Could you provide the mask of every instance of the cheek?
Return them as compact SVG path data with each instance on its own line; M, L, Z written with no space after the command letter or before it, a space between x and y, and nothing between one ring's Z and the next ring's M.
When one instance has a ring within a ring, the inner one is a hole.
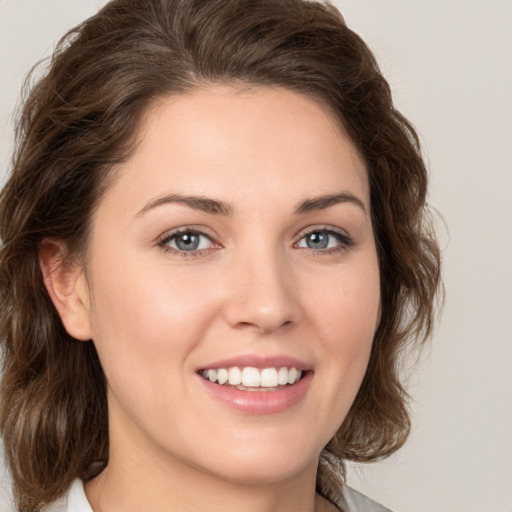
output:
M199 342L201 335L215 313L214 300L200 279L187 279L178 272L172 274L157 266L118 261L116 265L99 265L93 269L93 307L92 320L93 338L108 380L112 387L118 381L137 382L139 386L151 387L157 378L169 381L180 372L186 370L186 358Z
M324 282L324 286L319 286L316 298L312 301L315 305L315 312L319 328L328 331L328 339L335 345L339 343L348 349L353 349L356 353L360 347L371 341L377 328L380 315L380 281L378 268L376 263L333 274Z
M168 430L178 431L178 426L173 423L176 410L184 414L190 410L190 391L187 377L194 369L191 364L191 356L200 344L205 331L209 328L214 309L212 299L202 285L190 280L180 279L179 274L174 273L171 279L156 267L142 273L124 265L122 274L111 268L107 275L96 275L96 283L109 283L104 286L98 285L95 290L94 341L108 383L110 419L114 429L126 422L136 425L145 432L160 432L163 437L168 436ZM144 418L153 418L150 426Z
M353 271L334 275L312 302L312 314L315 318L314 331L322 341L321 346L323 353L320 359L322 368L329 377L329 386L336 391L332 394L334 402L329 406L342 409L341 417L346 413L356 395L367 368L373 340L380 316L380 284L378 267L376 261Z

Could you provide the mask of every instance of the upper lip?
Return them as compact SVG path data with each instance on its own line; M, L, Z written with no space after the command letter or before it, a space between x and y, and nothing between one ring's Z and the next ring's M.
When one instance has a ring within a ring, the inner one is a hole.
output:
M208 363L197 369L199 370L238 367L252 367L260 369L273 367L277 368L288 367L294 367L302 371L312 370L312 366L296 358L285 355L268 356L256 355L241 355Z

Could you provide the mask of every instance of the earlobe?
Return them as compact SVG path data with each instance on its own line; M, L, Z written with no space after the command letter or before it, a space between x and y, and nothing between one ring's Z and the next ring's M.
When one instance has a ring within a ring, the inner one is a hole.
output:
M89 296L87 284L82 266L70 260L65 243L59 240L48 238L44 238L40 244L38 253L40 266L42 271L45 286L52 301L57 310L67 332L74 338L85 341L91 339Z

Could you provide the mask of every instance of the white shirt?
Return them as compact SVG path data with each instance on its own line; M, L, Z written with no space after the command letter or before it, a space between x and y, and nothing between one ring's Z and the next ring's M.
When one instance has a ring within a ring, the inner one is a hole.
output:
M62 498L50 506L44 509L44 512L93 512L84 492L83 482L80 480L75 480L72 485L66 496ZM392 512L386 508L347 486L343 487L343 497L344 503L342 502L335 504L344 512Z
M65 496L44 509L43 512L93 512L93 511L86 497L82 480L77 479L73 483L68 492Z

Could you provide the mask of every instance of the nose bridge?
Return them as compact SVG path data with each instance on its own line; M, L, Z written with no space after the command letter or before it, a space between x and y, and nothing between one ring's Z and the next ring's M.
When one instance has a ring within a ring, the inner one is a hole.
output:
M252 250L242 251L233 264L232 292L226 305L226 310L228 321L232 326L239 326L251 327L263 333L269 333L282 326L298 322L301 317L301 310L293 277L293 271L284 253L277 245L267 246L252 247Z

